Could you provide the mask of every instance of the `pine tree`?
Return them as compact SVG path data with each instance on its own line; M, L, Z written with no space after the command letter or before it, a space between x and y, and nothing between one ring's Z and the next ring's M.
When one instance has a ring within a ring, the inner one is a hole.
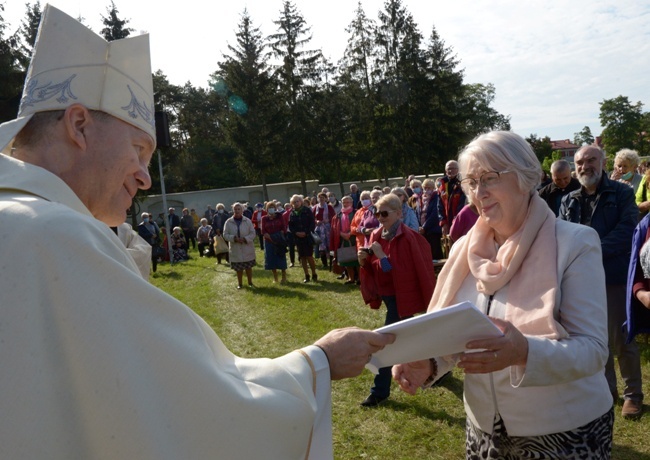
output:
M20 52L19 59L21 67L26 71L28 67L33 51L42 14L42 10L39 0L35 4L31 5L27 2L26 7L26 19L23 20L21 29L19 33L21 37Z
M272 124L274 117L274 83L270 75L263 39L259 28L254 27L248 11L244 9L236 36L236 46L227 46L231 54L224 56L225 60L219 63L219 71L212 75L212 86L219 96L227 102L229 110L225 112L222 126L228 143L237 153L236 161L238 168L249 182L262 182L264 197L268 200L268 192L266 186L269 176L276 168L273 152L273 140L275 131Z
M135 30L131 28L125 27L131 20L123 20L118 17L119 12L114 2L112 0L111 3L107 8L107 16L101 15L102 21L105 27L101 30L101 34L107 41L111 41L126 38Z
M0 3L0 83L0 119L0 123L15 118L17 114L21 96L22 88L25 76L25 71L21 68L20 63L19 43L17 34L7 37L4 36L8 26L3 17L4 9L4 5Z
M322 73L324 66L321 50L311 50L307 48L312 36L304 18L291 1L285 0L280 18L274 22L278 27L278 32L268 37L271 55L281 61L276 67L274 76L278 82L284 110L283 117L279 114L277 120L283 120L278 132L284 151L282 155L287 172L297 170L302 186L303 193L307 194L306 181L307 174L315 163L318 156L313 144L309 129L313 122L313 111L309 101L322 83Z

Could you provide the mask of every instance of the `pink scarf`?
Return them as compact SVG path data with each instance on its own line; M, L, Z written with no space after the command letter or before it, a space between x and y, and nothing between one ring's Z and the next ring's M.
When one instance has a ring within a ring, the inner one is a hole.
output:
M352 208L343 208L341 214L341 232L344 233L350 233L350 226L349 213L351 213Z
M450 256L439 276L428 310L434 310L450 306L463 300L455 297L466 277L471 274L476 280L477 290L490 296L509 283L505 319L513 324L524 334L553 339L568 338L568 333L553 317L557 288L557 249L555 229L556 217L543 200L535 193L530 199L527 217L520 229L497 250L493 230L481 216L466 236L455 244Z

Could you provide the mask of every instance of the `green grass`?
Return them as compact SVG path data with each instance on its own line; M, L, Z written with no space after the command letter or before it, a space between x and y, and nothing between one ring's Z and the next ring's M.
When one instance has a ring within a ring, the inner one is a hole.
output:
M197 251L191 251L192 260L172 267L167 264L159 265L158 272L151 277L152 283L187 304L210 324L229 348L241 357L276 357L313 342L333 328L353 325L370 329L382 326L386 309L372 310L365 306L356 287L344 285L331 273L320 269L318 283L302 284L303 273L300 267L288 268L288 285L273 284L272 272L263 270L263 254L258 250L257 256L258 266L253 269L253 281L257 288L237 290L235 272L224 265L217 265L215 258L199 258ZM385 404L375 409L363 409L358 404L367 396L374 376L366 370L359 378L333 382L334 453L336 459L464 459L464 434L465 416L462 400L462 373L456 369L451 377L441 386L412 397L400 392L394 385L391 397ZM623 460L650 460L650 410L638 421L623 420L620 415L621 403L617 405L612 458ZM641 337L644 392L650 395L650 348L645 337Z

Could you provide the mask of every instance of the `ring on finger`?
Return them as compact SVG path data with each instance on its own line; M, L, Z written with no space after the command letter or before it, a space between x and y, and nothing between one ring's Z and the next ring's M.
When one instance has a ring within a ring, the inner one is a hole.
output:
M496 351L493 352L494 358L495 362L498 358L498 355Z

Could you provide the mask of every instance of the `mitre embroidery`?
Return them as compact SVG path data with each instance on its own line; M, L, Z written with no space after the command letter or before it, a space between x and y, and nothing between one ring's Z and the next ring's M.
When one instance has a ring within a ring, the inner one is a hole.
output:
M63 82L53 84L52 82L39 86L36 79L30 79L26 86L25 94L21 102L21 106L31 106L48 100L58 95L60 96L55 99L60 103L66 103L70 98L75 100L78 98L71 92L71 81L77 76L74 74Z
M127 85L128 89L131 94L131 100L130 104L121 108L124 110L126 110L131 118L137 118L139 114L139 116L146 122L154 128L155 128L155 122L154 117L153 104L151 109L147 107L145 102L140 102L135 95L129 85Z

